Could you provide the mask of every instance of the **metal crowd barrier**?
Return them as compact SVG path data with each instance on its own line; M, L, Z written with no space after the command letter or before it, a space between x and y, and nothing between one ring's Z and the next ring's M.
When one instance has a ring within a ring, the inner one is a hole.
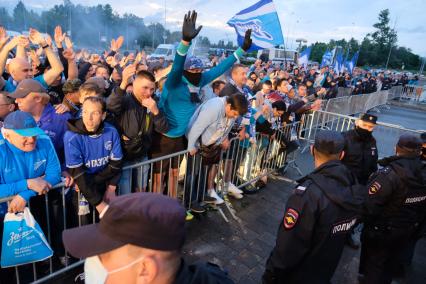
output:
M335 98L327 101L327 104L324 110L328 112L335 113L343 114L344 115L361 113L380 106L386 105L388 98L388 90L383 91L378 91L373 93L360 95L355 95Z
M338 89L338 93L336 97L338 98L341 97L350 96L352 92L352 88L339 87Z
M73 271L73 278L81 272L84 261L72 258L65 250L62 244L62 230L97 222L99 218L95 208L90 207L90 213L83 215L78 209L83 196L73 189L66 188L63 183L57 185L46 195L34 197L30 200L30 210L45 233L46 237L54 252L54 256L48 260L7 269L14 269L15 283L35 283L60 282L64 275ZM301 172L296 165L296 150L289 159L287 153L288 145L295 144L297 149L301 130L301 123L297 122L278 129L273 137L258 133L255 140L250 143L248 139L241 141L236 138L231 139L230 149L222 152L215 181L216 189L225 198L225 206L233 218L238 221L239 219L227 196L226 182L231 182L240 188L244 187L248 190L256 190L255 182L279 169L290 166ZM186 208L189 208L193 195L202 201L207 189L208 168L202 166L203 158L197 153L193 158L187 150L169 155L123 167L123 173L139 172L137 183L129 186L138 191L154 192L168 195L174 198L178 198ZM228 218L219 205L214 209L228 222ZM0 203L10 202L13 197L0 199ZM173 161L178 164L177 169L172 168ZM37 208L34 207L34 200L38 201ZM118 195L127 193L119 190ZM43 208L39 208L42 201ZM159 169L156 173L153 168Z
M307 141L307 146L313 144L317 133L322 130L334 130L340 132L347 131L354 128L356 117L324 111L315 111L315 112L305 115L305 123L301 129L306 134L300 138ZM393 155L395 152L395 146L399 138L403 134L408 133L416 135L420 135L423 130L418 130L408 129L400 126L378 121L377 125L374 130L373 135L376 139L378 148L379 158Z

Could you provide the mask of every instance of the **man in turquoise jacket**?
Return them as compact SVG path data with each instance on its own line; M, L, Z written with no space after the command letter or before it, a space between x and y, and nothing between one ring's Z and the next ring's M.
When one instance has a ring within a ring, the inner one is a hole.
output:
M169 131L163 135L159 133L154 139L152 154L153 158L159 157L182 151L188 147L184 135L190 119L194 113L199 104L200 100L198 96L200 89L208 84L231 68L251 46L251 30L247 30L242 47L236 50L232 56L230 56L220 64L206 72L202 72L203 68L201 60L193 57L186 59L191 42L198 34L203 26L196 27L197 12L193 11L185 15L182 30L182 40L178 46L173 64L172 69L168 75L160 100L159 107L165 113L169 126ZM161 181L164 180L161 173L163 173L169 169L169 159L161 163L159 162L154 165L154 171L156 174L154 185L156 191L161 193ZM175 188L178 171L179 160L177 156L171 163L172 172L169 178L169 195L176 197L176 190Z

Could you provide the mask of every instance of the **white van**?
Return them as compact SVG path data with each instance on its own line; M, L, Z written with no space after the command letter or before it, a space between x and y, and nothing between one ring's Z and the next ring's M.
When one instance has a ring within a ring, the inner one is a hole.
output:
M297 60L297 52L298 51L281 48L272 48L268 49L259 50L256 58L266 61L270 60L274 63L291 62L296 62Z
M172 61L174 58L176 51L177 46L173 44L159 44L152 54L148 56L148 59L153 60L155 60L161 57L162 57L167 61Z

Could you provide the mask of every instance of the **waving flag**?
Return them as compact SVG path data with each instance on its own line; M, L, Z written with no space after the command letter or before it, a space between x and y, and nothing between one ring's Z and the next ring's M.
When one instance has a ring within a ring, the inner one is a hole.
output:
M235 28L238 38L238 43L241 47L246 30L252 29L252 45L249 51L253 51L261 49L272 48L277 45L283 44L284 42L282 31L278 16L274 4L271 0L261 0L255 4L239 12L227 22L228 25Z
M357 51L354 55L351 60L346 62L346 67L348 70L351 75L353 71L353 70L356 65L358 59L359 53L359 51Z
M323 67L331 64L332 62L333 56L333 52L327 49L322 58L321 64L320 67Z
M334 71L338 74L343 71L343 52L342 50L338 50L336 55L335 62L333 67Z
M305 67L307 66L311 51L311 47L309 47L300 53L300 57L298 58L298 62L297 62L299 66L303 66Z

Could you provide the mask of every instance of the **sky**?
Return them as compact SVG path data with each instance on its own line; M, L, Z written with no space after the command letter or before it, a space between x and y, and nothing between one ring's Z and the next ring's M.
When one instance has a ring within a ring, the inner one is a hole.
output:
M398 45L410 48L416 53L426 57L426 24L424 20L424 11L426 11L426 0L420 0L327 0L274 0L275 5L279 16L286 45L288 49L294 49L298 46L294 39L301 38L306 39L308 45L317 41L327 42L331 39L354 38L361 41L366 34L374 30L372 26L377 20L380 10L390 8L391 26L395 26L398 34ZM118 14L131 13L144 18L146 24L153 22L160 22L164 24L165 12L166 12L166 27L172 31L180 30L185 12L194 9L198 12L198 23L204 25L200 35L209 37L212 42L223 40L236 41L236 33L226 23L233 15L258 1L256 0L152 0L124 0L116 1L72 0L73 4L92 5L109 3ZM49 8L56 4L62 4L60 0L23 0L27 7L38 11ZM0 6L14 7L19 0L0 0Z

